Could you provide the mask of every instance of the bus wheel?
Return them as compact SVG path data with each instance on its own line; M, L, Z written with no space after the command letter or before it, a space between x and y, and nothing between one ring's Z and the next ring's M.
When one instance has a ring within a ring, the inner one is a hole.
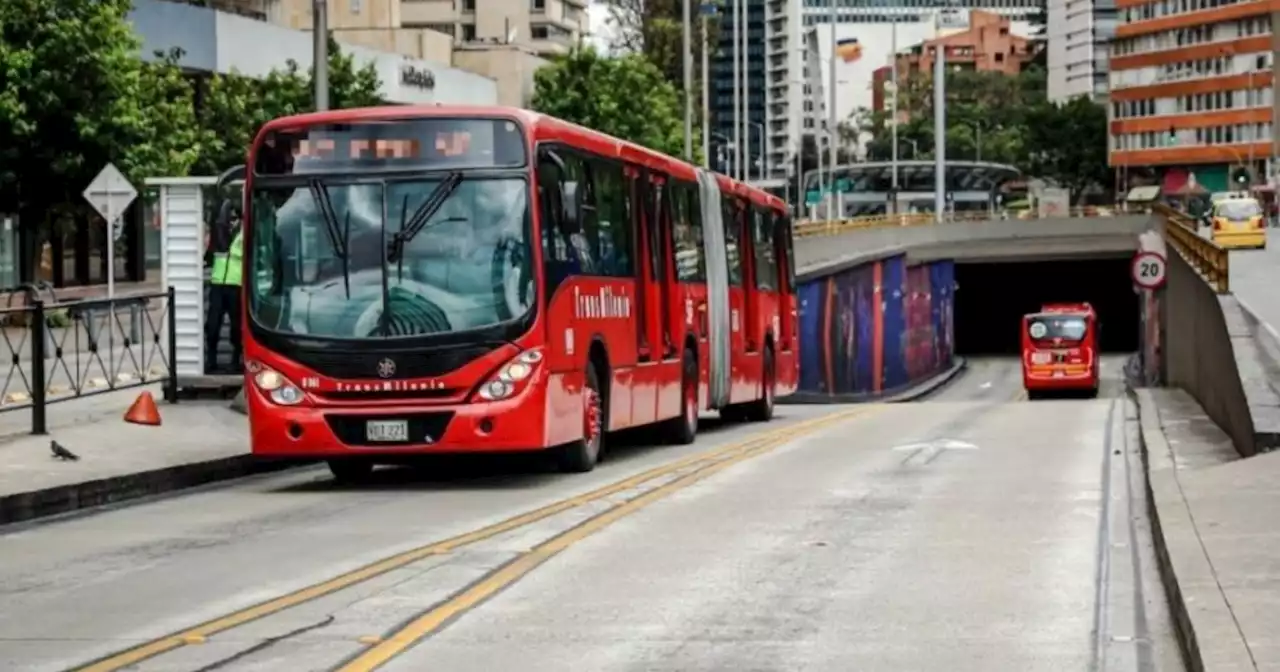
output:
M681 391L681 411L680 415L667 421L663 429L663 434L670 443L678 445L688 445L695 441L698 425L698 373L696 357L691 349L686 349L683 357Z
M772 349L767 347L764 352L762 383L762 398L751 403L745 408L747 419L754 422L767 422L772 419L774 412L774 392L775 382L774 361Z
M561 447L558 452L557 461L561 470L565 472L578 473L589 472L596 466L604 442L605 409L594 364L589 363L586 372L586 382L582 393L583 413L583 438Z
M362 482L367 480L373 471L374 464L366 460L352 459L335 459L326 461L336 483L345 484L353 484Z

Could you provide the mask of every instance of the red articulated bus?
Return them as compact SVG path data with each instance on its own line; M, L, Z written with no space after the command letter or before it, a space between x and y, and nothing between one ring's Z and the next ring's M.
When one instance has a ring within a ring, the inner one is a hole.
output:
M660 153L554 118L519 109L441 106L368 108L298 115L267 122L252 144L245 179L245 367L253 452L259 455L326 460L339 480L361 478L377 464L402 462L425 453L467 453L553 449L564 471L593 470L609 431L660 423L668 442L690 443L697 432L699 410L717 409L725 419L768 421L777 395L793 393L798 383L798 320L792 225L783 202L767 193Z
M1099 327L1094 309L1089 303L1064 303L1060 304L1045 304L1040 312L1024 315L1022 329L1022 364L1024 385L1030 399L1040 398L1051 392L1073 391L1084 392L1091 397L1096 396L1099 388Z

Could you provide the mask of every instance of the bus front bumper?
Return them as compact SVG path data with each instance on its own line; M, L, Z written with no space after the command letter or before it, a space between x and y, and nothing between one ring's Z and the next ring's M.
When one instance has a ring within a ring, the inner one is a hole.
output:
M515 397L501 401L444 405L381 405L281 406L273 403L250 384L246 389L250 418L252 454L268 457L322 459L364 456L385 459L430 454L534 451L546 448L547 406L543 387L531 386Z

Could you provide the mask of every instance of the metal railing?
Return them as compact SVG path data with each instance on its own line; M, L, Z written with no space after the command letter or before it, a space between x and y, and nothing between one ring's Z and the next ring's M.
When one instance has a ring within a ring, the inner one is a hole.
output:
M1166 222L1165 231L1165 239L1183 259L1195 269L1207 283L1219 294L1229 293L1229 255L1228 251L1212 241L1200 235L1198 223L1193 217L1168 205L1161 203L1155 203L1150 207L1153 212L1162 216Z
M844 234L859 230L894 227L935 225L934 213L913 213L909 214L889 214L820 221L799 220L794 228L795 237L806 237ZM978 210L946 213L942 223L1007 220L1029 220L1040 219L1038 212L1034 210L1010 211L999 211ZM1086 218L1114 216L1121 213L1112 208L1093 206L1072 207L1066 214L1052 214L1050 218L1069 217L1081 217Z
M0 308L0 413L31 409L31 434L47 434L46 406L73 399L162 382L165 400L176 403L177 379L171 356L176 347L173 325L174 293L172 288L164 292L62 302L44 300L38 287L26 286L17 290L24 295L23 305Z

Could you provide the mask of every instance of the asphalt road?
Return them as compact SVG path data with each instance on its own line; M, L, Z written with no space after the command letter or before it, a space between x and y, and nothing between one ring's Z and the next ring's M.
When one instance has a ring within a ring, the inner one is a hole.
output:
M1273 243L1264 250L1233 250L1229 252L1230 273L1229 284L1233 294L1262 320L1274 329L1280 329L1280 294L1276 293L1277 270L1280 266L1280 246ZM1268 229L1268 237L1280 236L1280 229Z
M0 535L0 670L59 670L126 650L90 670L213 671L389 670L396 671L867 670L1181 670L1149 549L1130 408L1113 382L1098 400L1024 401L1014 360L980 360L939 394L921 403L848 407L781 406L774 424L710 428L693 447L625 448L590 475L545 474L527 462L439 463L425 473L390 469L374 486L339 490L319 471L271 478ZM1123 359L1104 361L1104 373L1117 378Z

